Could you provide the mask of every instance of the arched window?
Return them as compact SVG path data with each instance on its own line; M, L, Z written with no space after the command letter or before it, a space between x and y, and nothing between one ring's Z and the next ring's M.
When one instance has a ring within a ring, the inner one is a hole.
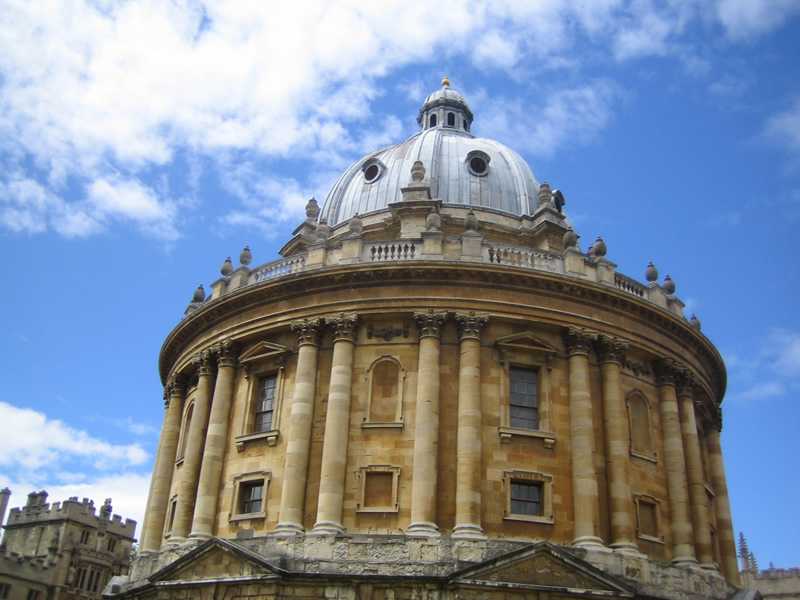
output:
M450 128L455 126L455 114L453 113L448 113L447 116L447 124Z
M652 439L652 431L649 405L645 396L636 390L628 396L627 401L630 431L630 435L631 453L649 458L653 458L655 455Z
M187 409L185 414L183 426L181 432L178 454L178 458L181 459L184 457L192 418L193 415L194 403L192 402Z
M437 123L437 117L435 114L431 114L429 118L429 127L435 127Z

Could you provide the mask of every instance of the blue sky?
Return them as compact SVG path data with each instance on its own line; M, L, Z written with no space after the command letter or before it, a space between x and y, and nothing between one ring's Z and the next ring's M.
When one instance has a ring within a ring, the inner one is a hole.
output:
M304 4L255 8L238 3L79 1L46 6L35 2L4 0L0 12L0 265L3 285L0 354L0 485L11 485L17 506L31 489L46 487L55 500L71 495L114 498L116 511L140 520L163 408L156 363L161 342L180 317L196 285L213 281L224 258L250 243L257 263L271 260L302 217L304 204L312 194L322 201L333 178L360 155L414 133L418 105L446 72L473 107L475 133L504 141L528 159L538 179L563 190L583 247L602 234L620 271L641 279L648 259L674 278L681 296L728 361L729 375L723 435L736 532L744 531L761 565L800 566L796 504L800 486L792 465L800 453L800 322L796 232L800 225L800 4L795 0L754 0L478 2Z

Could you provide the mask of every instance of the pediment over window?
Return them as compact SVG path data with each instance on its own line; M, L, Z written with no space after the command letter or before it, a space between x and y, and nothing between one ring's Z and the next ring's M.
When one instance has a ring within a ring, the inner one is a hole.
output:
M495 587L508 585L519 586L525 589L547 591L559 591L563 594L574 594L578 597L587 597L598 596L616 598L634 598L634 592L625 585L567 551L546 542L540 542L486 561L455 573L450 579L453 584L460 585Z
M557 355L558 350L546 342L537 337L531 331L526 331L496 339L495 345L502 350L514 350L539 353L548 358Z
M212 581L224 578L230 581L241 579L270 579L280 577L284 572L269 563L256 553L234 542L217 538L212 538L155 573L148 578L152 583L165 582L195 582Z
M274 359L279 359L292 352L289 348L285 346L265 341L260 341L242 353L239 358L239 362L244 365L259 361L264 361Z

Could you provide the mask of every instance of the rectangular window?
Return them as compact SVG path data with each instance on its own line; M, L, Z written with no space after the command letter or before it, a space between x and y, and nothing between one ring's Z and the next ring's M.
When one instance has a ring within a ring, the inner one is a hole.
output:
M518 367L510 367L510 425L514 428L538 430L539 426L537 377L537 369Z
M510 502L511 513L518 515L539 516L543 516L543 485L541 482L511 481L511 495Z
M240 513L245 514L262 513L264 482L262 479L256 481L250 481L241 483L239 492L240 506Z
M654 538L658 537L657 505L655 503L640 499L638 503L639 529L639 534L645 536Z
M2 583L4 584L0 584L0 600L5 600L9 597L10 593L10 584L6 584Z
M364 506L367 508L390 507L393 505L393 492L394 474L391 472L382 472L376 471L365 473L366 478L364 484Z
M88 544L90 535L90 532L87 530L83 530L81 533L80 543L86 545L84 544Z
M112 538L111 537L108 541L107 548L109 552L113 552L115 548L116 544L116 540Z
M79 589L83 589L86 577L86 569L84 568L80 568L78 572L77 582L77 586Z
M254 433L271 431L273 428L273 417L277 384L277 377L274 375L260 379L258 393L256 400L254 427Z
M30 589L28 592L27 596L27 600L39 600L40 596L40 592L36 590Z
M177 510L177 498L174 498L170 504L170 509L169 514L168 527L167 532L171 532L173 528L176 510Z

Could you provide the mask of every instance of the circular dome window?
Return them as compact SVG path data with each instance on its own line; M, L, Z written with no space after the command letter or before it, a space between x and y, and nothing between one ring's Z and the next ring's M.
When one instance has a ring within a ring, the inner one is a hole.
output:
M472 151L467 155L466 162L469 172L476 176L484 176L488 173L490 158L485 152L475 150L477 151Z
M373 183L379 179L383 172L382 164L377 160L366 163L362 169L365 181L368 183Z

